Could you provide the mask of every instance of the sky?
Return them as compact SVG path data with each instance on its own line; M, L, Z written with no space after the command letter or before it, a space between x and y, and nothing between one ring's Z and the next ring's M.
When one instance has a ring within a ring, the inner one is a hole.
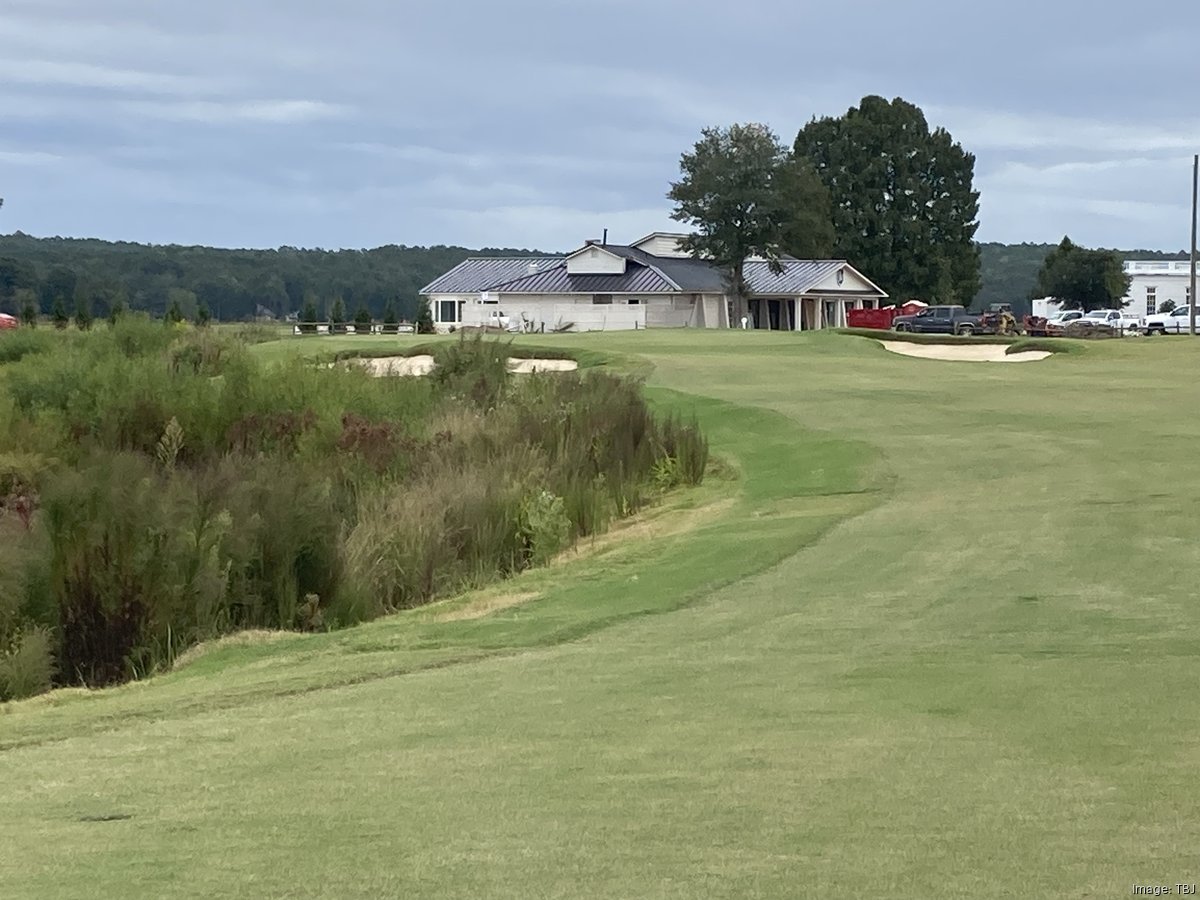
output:
M1088 246L1180 250L1189 244L1192 154L1200 151L1200 118L1194 85L1200 72L1200 3L1147 0L1134 4L1056 0L766 2L759 0L504 0L500 2L401 0L0 0L0 231L226 247L368 248L390 243L568 250L608 228L611 241L631 241L654 230L677 230L666 195L683 153L706 126L765 121L788 143L810 118L841 114L869 93L914 101L977 157L976 186L981 192L979 240L1052 242L1065 235Z

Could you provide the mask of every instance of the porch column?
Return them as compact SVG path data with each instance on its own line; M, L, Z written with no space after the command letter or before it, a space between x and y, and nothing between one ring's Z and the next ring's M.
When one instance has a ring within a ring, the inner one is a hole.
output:
M813 326L814 330L820 330L824 328L824 301L819 297L813 299L814 311L814 315Z

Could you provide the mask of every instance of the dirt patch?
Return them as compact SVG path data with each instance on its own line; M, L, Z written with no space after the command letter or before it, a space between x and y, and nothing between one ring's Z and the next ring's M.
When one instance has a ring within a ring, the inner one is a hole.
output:
M736 498L727 498L702 506L683 510L673 509L652 510L616 524L608 531L582 541L574 547L560 554L551 561L552 566L566 563L602 552L630 540L645 540L676 535L692 530L716 518L734 505Z
M584 541L555 557L549 565L555 567L604 552L631 540L645 540L676 535L692 530L716 518L735 504L737 498L727 498L699 507L683 510L668 508L647 512L615 526L605 533ZM477 619L539 599L543 592L514 592L478 596L466 605L444 612L434 619L439 622L463 621Z
M374 375L378 377L393 375L398 376L419 376L428 375L434 368L434 358L428 354L409 357L394 357L360 358L355 361L369 370Z
M504 594L485 596L476 598L466 605L446 612L436 617L435 621L442 622L464 621L481 618L499 611L521 605L536 599L542 595L537 592L513 592Z
M949 361L999 362L1025 362L1041 360L1053 355L1046 351L1028 351L1010 354L1006 354L1007 344L985 344L960 346L945 344L922 344L894 341L880 341L883 347L891 352L911 357Z
M260 629L252 629L230 634L223 637L196 645L188 649L175 660L173 670L178 670L213 652L231 647L255 646L295 637L299 633L290 631L276 631Z

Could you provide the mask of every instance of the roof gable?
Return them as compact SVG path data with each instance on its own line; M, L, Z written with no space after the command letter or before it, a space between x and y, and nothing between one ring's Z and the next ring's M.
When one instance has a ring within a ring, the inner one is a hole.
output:
M626 266L626 259L622 256L612 252L605 246L589 243L566 257L566 266L568 273L575 275L592 274L624 274Z
M877 297L887 297L884 292L846 262L838 260L802 260L786 258L779 261L783 270L776 272L771 271L771 265L768 261L753 260L746 263L744 272L747 285L751 294L770 295L794 295L820 291L854 293Z
M684 258L690 258L690 254L680 248L680 242L690 236L684 233L654 232L634 242L630 246L644 251L659 257Z

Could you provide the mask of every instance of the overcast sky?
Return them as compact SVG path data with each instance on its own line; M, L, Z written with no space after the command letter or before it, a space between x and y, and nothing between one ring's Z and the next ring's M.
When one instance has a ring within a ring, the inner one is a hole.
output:
M1200 3L1148 0L1115 8L1071 0L764 2L757 0L511 0L465 3L454 0L0 0L0 232L236 246L370 247L390 243L568 249L606 228L617 241L672 227L665 191L702 126L764 120L788 142L810 117L841 114L867 93L908 98L976 154L982 241L1055 241L1065 233L1087 245L1181 249L1188 243L1192 154L1200 150L1196 79L1200 72Z

